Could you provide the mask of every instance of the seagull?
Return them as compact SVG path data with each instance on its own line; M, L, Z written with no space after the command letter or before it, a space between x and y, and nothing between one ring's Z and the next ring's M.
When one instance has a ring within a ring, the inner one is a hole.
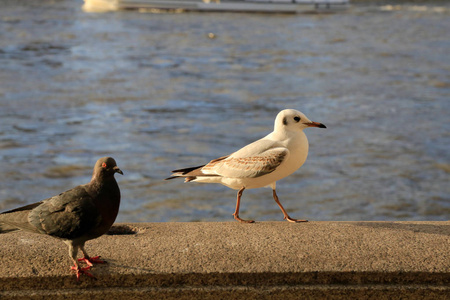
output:
M278 113L275 120L273 132L231 154L214 159L205 165L174 170L171 177L166 178L166 180L182 177L187 182L218 183L238 191L235 211L233 215L237 221L245 223L253 223L255 220L246 220L239 217L239 210L241 198L245 189L268 187L272 188L273 198L282 211L285 220L295 223L300 222L307 222L307 220L294 219L290 217L280 202L276 192L276 181L281 179L291 174L303 165L307 158L309 145L304 129L310 127L327 128L324 124L310 121L302 112L292 109L285 109Z

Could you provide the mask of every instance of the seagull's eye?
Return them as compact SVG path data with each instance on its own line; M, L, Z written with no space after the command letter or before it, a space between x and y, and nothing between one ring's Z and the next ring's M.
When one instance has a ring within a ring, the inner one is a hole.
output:
M103 169L104 168L108 167L107 166L107 165L104 161L102 164Z
M294 117L295 122L298 122L302 119L298 116Z

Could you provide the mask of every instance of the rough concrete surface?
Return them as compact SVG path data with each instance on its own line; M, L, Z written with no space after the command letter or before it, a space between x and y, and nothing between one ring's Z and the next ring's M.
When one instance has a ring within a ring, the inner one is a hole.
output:
M89 297L89 299L122 299L132 297L138 299L304 299L322 298L343 299L450 299L450 221L444 222L314 222L294 224L286 222L261 222L254 224L241 224L237 222L197 223L148 223L116 224L109 235L87 242L86 249L91 256L100 255L109 263L95 266L91 269L96 279L83 276L78 283L70 268L71 264L66 246L62 241L46 236L17 231L0 235L0 299L45 299Z

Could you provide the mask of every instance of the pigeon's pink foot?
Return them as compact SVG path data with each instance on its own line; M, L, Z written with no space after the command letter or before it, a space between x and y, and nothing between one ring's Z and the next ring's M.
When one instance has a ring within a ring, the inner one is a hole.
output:
M83 267L85 268L80 268L80 267L75 265L71 267L71 270L74 270L76 273L77 281L81 280L80 279L80 276L83 274L89 277L94 278L95 278L92 274L87 271L91 268L91 266Z
M96 256L94 257L84 257L77 260L80 262L84 262L90 267L94 266L92 265L95 264L103 264L107 262L102 260L101 261L100 256Z

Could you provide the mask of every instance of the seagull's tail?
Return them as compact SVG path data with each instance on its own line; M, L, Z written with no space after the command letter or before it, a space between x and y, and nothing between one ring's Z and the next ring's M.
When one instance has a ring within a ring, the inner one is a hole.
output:
M193 180L197 177L188 174L196 170L200 169L204 167L204 165L201 165L201 166L185 168L181 169L173 170L172 173L173 173L172 176L169 177L164 180L169 180L181 177L183 177L185 178L185 182L188 182Z

